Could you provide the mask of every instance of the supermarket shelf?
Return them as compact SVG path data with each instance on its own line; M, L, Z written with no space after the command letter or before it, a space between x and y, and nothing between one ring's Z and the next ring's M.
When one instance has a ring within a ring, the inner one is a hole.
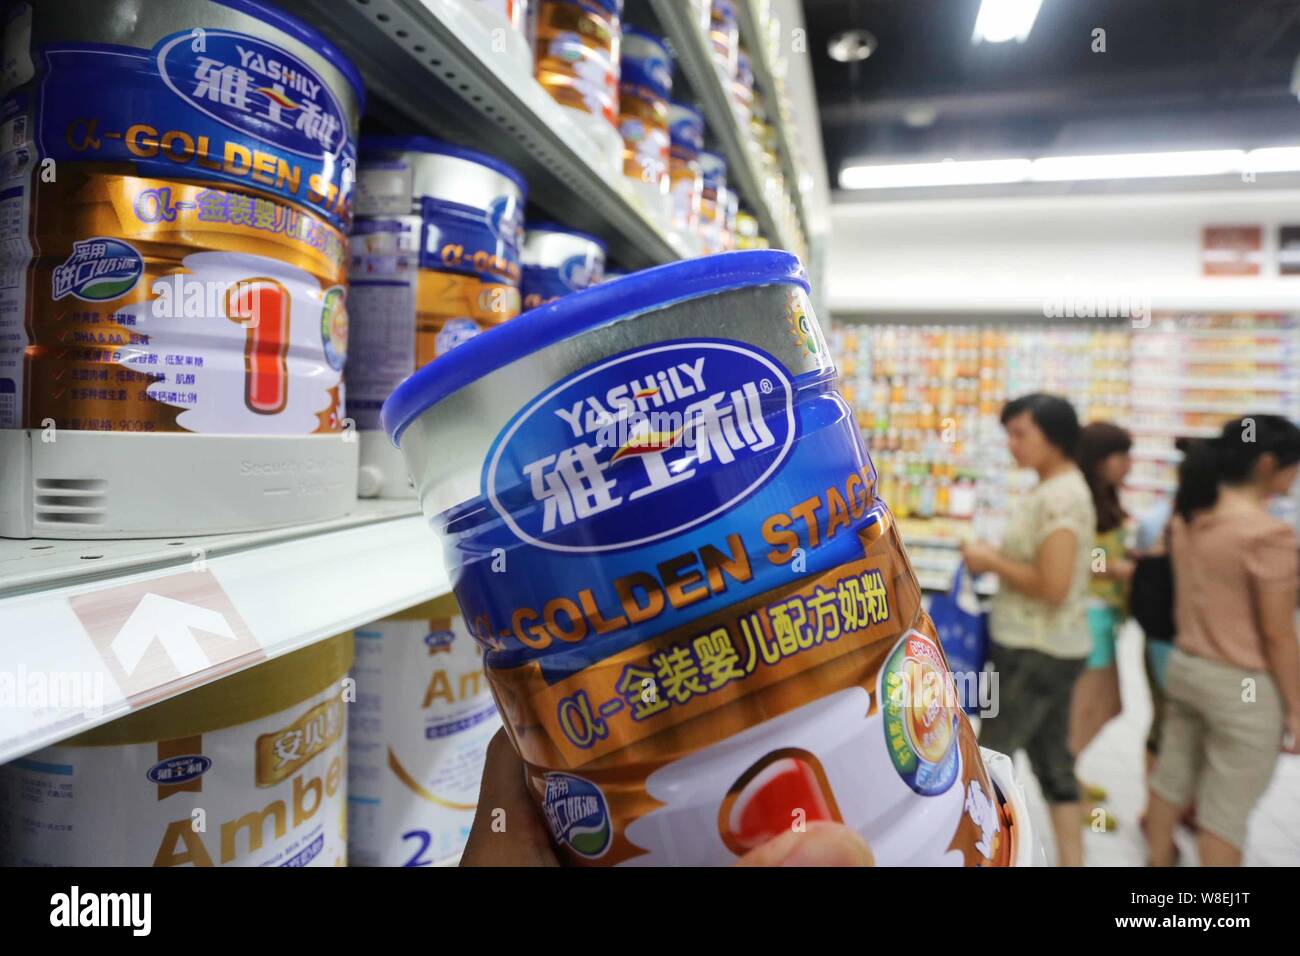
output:
M802 192L800 171L795 164L794 136L789 117L780 108L786 97L778 96L778 79L774 66L773 48L770 34L762 28L756 0L738 0L736 6L742 41L749 54L756 84L763 92L768 106L768 120L776 130L784 176L805 235L811 234Z
M1247 403L1185 402L1175 402L1156 400L1143 400L1135 398L1130 402L1133 409L1153 409L1176 412L1193 412L1216 413L1230 415L1240 415L1250 413L1286 415L1291 416L1293 409L1283 405L1251 401Z
M921 572L917 575L917 579L923 591L938 593L947 593L952 586L952 573ZM997 593L996 577L984 576L977 580L973 586L976 594L983 597L991 596Z
M1234 338L1275 339L1287 339L1295 337L1295 330L1287 328L1208 328L1204 329L1190 328L1179 328L1177 329L1157 329L1153 331L1175 337L1195 339L1230 339Z
M1173 438L1180 437L1203 438L1211 438L1220 434L1221 428L1210 426L1204 426L1160 424L1130 424L1125 427L1133 434L1162 436Z
M591 137L532 78L524 39L507 30L493 29L473 0L281 0L281 5L323 31L362 71L369 97L367 112L402 130L430 134L489 152L516 167L528 181L529 199L556 219L604 238L612 258L633 269L671 261L687 254L681 244L667 236L636 204ZM503 48L500 33L510 34Z
M1134 447L1129 454L1136 460L1178 463L1183 460L1184 454L1176 449L1157 449Z
M747 127L743 125L732 105L730 94L713 59L708 39L695 21L690 5L682 0L649 0L672 45L676 60L699 102L708 127L726 159L728 184L737 191L744 202L754 213L764 234L770 237L777 248L790 248L790 237L779 229L773 212L765 200L757 148Z
M1293 392L1300 391L1300 381L1278 378L1172 376L1152 376L1141 374L1139 380L1142 387L1166 386L1183 390L1222 390L1237 389L1242 391L1283 392Z
M269 658L273 658L450 591L436 540L412 501L370 501L343 518L277 531L134 541L0 540L0 705L0 763Z
M1262 349L1232 350L1217 350L1209 352L1182 352L1176 350L1157 352L1133 351L1132 360L1134 366L1165 366L1183 364L1224 364L1235 361L1241 361L1269 365L1285 364L1288 360L1288 355Z

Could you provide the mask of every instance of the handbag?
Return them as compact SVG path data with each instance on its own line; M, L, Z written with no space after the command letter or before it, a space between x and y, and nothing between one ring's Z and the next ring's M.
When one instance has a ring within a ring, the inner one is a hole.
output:
M961 685L958 689L961 705L968 714L979 709L978 680L988 657L989 643L988 615L980 609L967 568L963 562L958 565L950 590L932 597L927 611L935 627L949 667L955 679L961 674Z

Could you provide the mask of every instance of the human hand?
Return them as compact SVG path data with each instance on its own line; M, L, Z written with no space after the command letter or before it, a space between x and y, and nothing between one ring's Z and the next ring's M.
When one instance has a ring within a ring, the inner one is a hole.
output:
M525 783L525 767L504 730L498 731L489 745L475 818L460 866L488 866L551 867L563 865L551 843L547 827ZM804 831L788 831L743 855L734 865L746 867L791 866L844 867L874 866L874 856L865 841L854 831L841 823L810 822Z
M1284 724L1284 732L1282 744L1282 752L1290 754L1300 754L1300 712L1290 714Z
M972 575L982 574L992 569L997 552L992 546L980 541L969 541L964 543L961 548L962 559Z

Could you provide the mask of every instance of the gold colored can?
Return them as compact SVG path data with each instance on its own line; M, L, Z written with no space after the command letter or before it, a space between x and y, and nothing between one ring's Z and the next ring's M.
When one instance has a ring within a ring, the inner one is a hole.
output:
M539 82L555 100L565 106L602 119L616 130L619 124L619 65L621 0L539 0L536 17L535 56L535 73Z

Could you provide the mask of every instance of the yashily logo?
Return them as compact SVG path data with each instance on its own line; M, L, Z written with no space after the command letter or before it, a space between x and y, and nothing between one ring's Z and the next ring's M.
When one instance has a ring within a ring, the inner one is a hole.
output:
M80 893L78 886L72 885L70 893L58 893L51 897L50 924L55 927L131 927L134 936L148 936L151 931L151 893Z

